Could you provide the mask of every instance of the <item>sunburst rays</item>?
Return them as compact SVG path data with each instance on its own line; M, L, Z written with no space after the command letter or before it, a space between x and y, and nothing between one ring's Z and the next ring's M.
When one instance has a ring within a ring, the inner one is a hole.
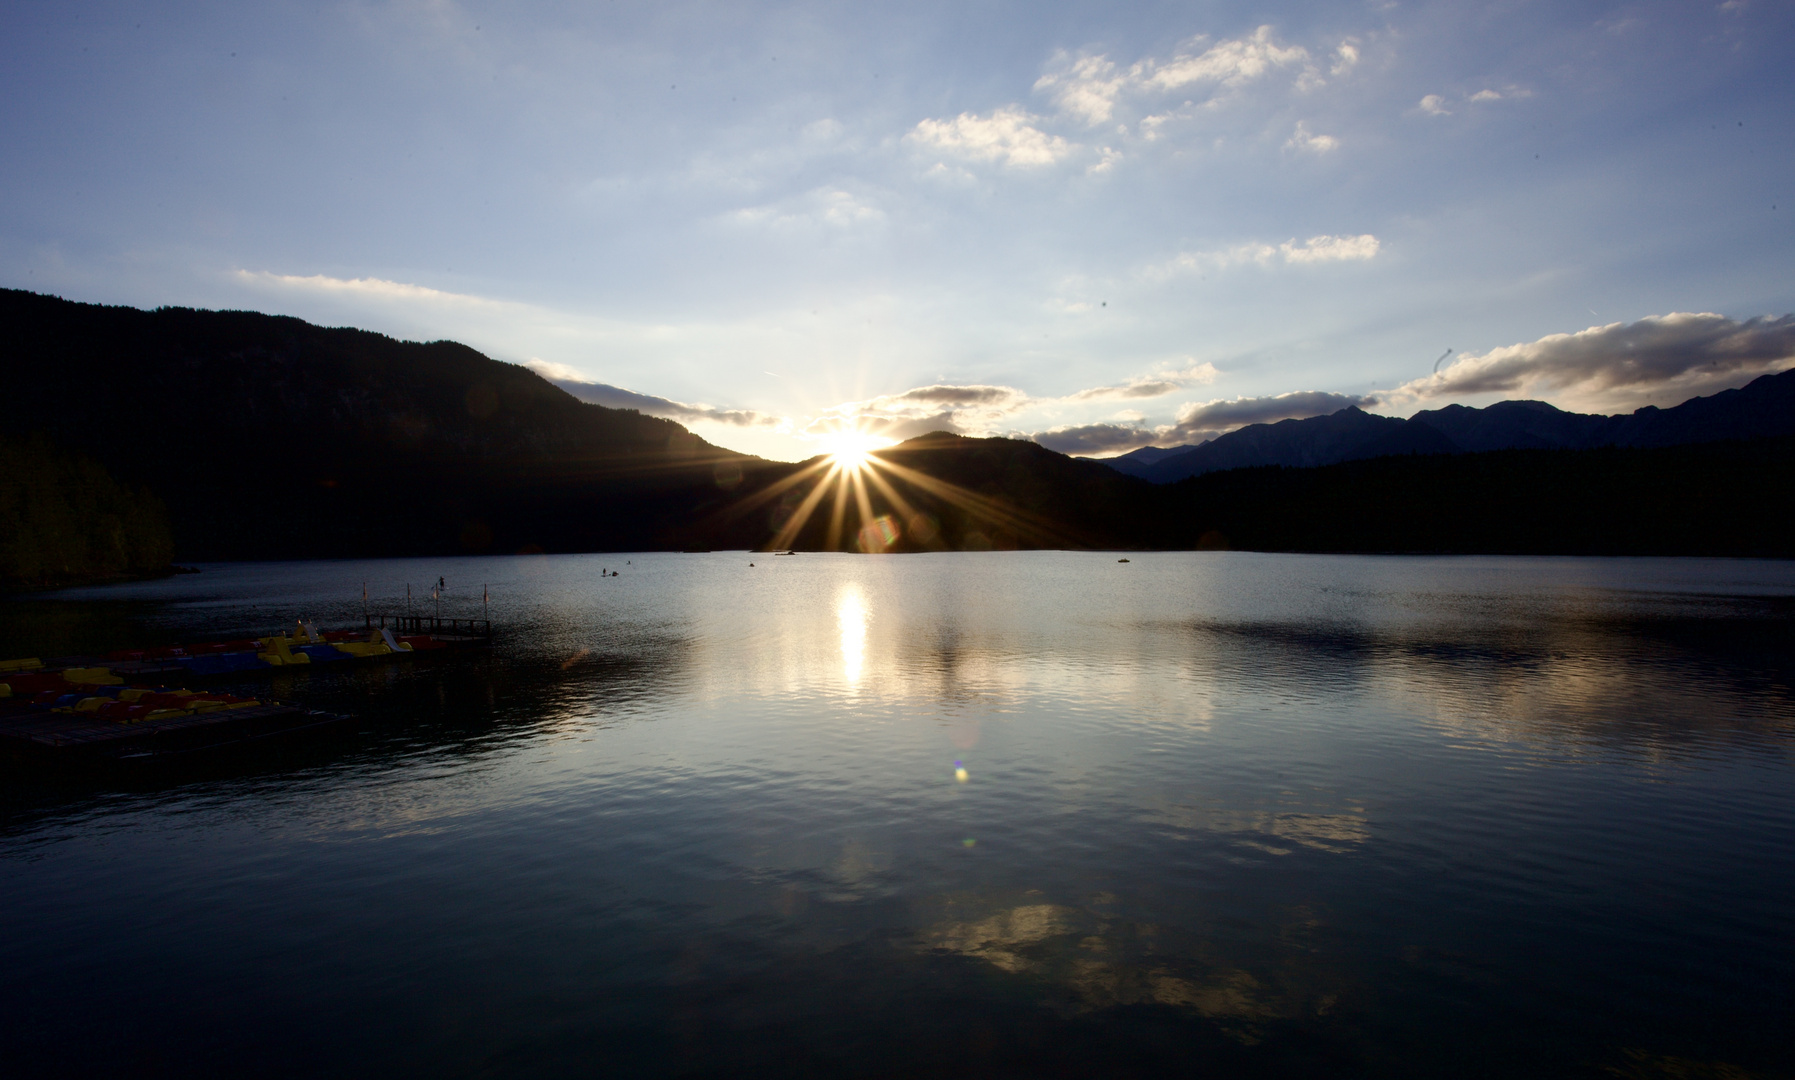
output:
M773 534L767 546L775 550L793 547L816 516L823 513L822 550L879 553L897 550L946 550L956 545L931 510L952 511L964 527L957 539L966 546L990 545L995 537L1035 546L1062 546L1068 539L1055 524L990 497L892 460L897 455L946 447L876 448L844 441L831 455L817 459L734 505L729 512L732 518L766 508L774 503Z

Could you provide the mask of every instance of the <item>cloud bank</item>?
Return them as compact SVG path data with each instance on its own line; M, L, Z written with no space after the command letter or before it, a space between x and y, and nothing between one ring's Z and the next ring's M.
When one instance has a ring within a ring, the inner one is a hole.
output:
M1151 428L1137 424L1100 423L1065 427L1034 433L1029 437L1049 448L1067 454L1111 454L1148 446L1172 446L1201 443L1246 426L1329 414L1350 407L1367 407L1377 403L1377 398L1318 391L1299 391L1274 396L1225 399L1188 403L1179 410L1175 423Z
M1248 425L1325 415L1350 407L1365 407L1378 403L1375 397L1346 395L1320 391L1297 391L1269 397L1247 397L1188 404L1179 411L1176 422L1162 434L1161 439L1171 438L1172 444L1203 441Z
M1109 423L1096 423L1062 427L1031 433L1028 437L1053 451L1075 456L1112 455L1151 445L1157 445L1157 436L1154 430L1137 425Z
M937 384L865 400L843 403L819 413L802 427L800 436L814 438L847 428L898 441L937 431L973 436L1009 434L1032 438L1029 434L1010 430L1009 419L1026 410L1107 400L1142 401L1164 396L1188 387L1215 381L1222 374L1213 364L1205 362L1182 369L1142 376L1117 385L1089 388L1059 397L1035 397L1011 386L976 384L965 385ZM1111 427L1132 432L1136 445L1141 445L1141 428L1122 425L1094 425L1093 430Z
M1646 404L1667 405L1735 386L1748 378L1795 366L1795 314L1738 321L1715 313L1673 313L1586 329L1577 333L1548 335L1533 342L1502 347L1480 355L1466 355L1435 374L1405 383L1386 397L1386 402L1400 404L1450 397L1458 398L1502 394L1510 397L1549 398L1563 407L1586 411L1626 411Z

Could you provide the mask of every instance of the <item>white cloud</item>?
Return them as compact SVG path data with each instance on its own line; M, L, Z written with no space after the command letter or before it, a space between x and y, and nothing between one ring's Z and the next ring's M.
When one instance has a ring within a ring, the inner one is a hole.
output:
M1188 39L1170 59L1143 58L1124 70L1104 55L1057 54L1034 86L1035 92L1047 95L1060 116L1091 128L1112 121L1127 99L1157 100L1175 94L1192 98L1171 110L1148 114L1138 122L1146 138L1152 139L1159 127L1198 108L1211 107L1280 69L1299 68L1295 89L1303 93L1324 84L1319 70L1309 63L1310 55L1304 47L1279 44L1271 26L1262 26L1249 36L1210 43L1206 35ZM1335 73L1349 69L1359 58L1356 46L1347 41L1336 53Z
M1149 142L1157 141L1162 135L1162 128L1175 121L1187 119L1193 114L1194 107L1188 101L1183 108L1164 113L1149 115L1140 119L1137 126L1143 140Z
M1405 384L1385 398L1390 402L1499 394L1552 399L1566 407L1587 411L1625 410L1648 404L1668 405L1740 384L1751 377L1795 367L1795 315L1757 317L1742 322L1713 313L1674 313L1626 323L1615 323L1464 356L1437 373Z
M1136 65L1129 75L1143 87L1161 91L1181 90L1192 85L1211 84L1230 89L1237 88L1262 77L1274 68L1300 64L1308 59L1309 53L1300 46L1280 46L1274 41L1272 26L1260 26L1251 37L1219 42L1195 56L1187 51L1160 65L1148 60ZM1187 43L1186 49L1192 49L1206 39L1200 36Z
M923 178L932 182L948 184L958 187L969 187L978 185L978 178L974 173L960 166L950 166L942 162L937 162L923 173Z
M579 369L567 364L532 357L525 361L525 365L549 381L557 383L568 382L586 382L584 375Z
M1050 165L1069 156L1076 149L1063 138L1045 133L1034 125L1038 118L1013 105L996 109L987 117L964 112L952 120L923 119L906 138L918 144L974 160L998 161L1011 166L1034 167Z
M1032 88L1051 102L1054 122L1093 128L1114 123L1113 137L1158 141L1169 123L1195 118L1238 98L1247 88L1287 69L1296 74L1289 86L1303 94L1326 84L1306 47L1281 43L1270 26L1260 26L1249 36L1212 42L1202 34L1183 43L1170 59L1143 58L1124 69L1105 55L1056 53ZM1013 103L984 115L968 112L951 119L924 119L904 138L913 144L968 159L1022 167L1051 165L1094 149L1052 133L1050 121ZM1339 145L1335 136L1304 133L1291 146L1322 153ZM1340 74L1358 62L1358 48L1350 39L1336 48L1333 70ZM1103 146L1087 173L1110 171L1123 154L1113 146Z
M1533 91L1523 86L1509 85L1499 90L1487 87L1460 99L1461 104L1475 106L1503 100L1523 99L1533 96ZM1418 104L1415 111L1428 116L1449 116L1454 114L1446 97L1439 94L1430 94L1423 97Z
M1140 275L1150 280L1160 280L1206 270L1219 270L1242 264L1269 266L1276 264L1311 264L1345 261L1367 261L1376 257L1380 250L1380 241L1373 235L1339 236L1325 235L1312 236L1299 244L1294 238L1274 246L1266 243L1249 243L1204 252L1182 253L1163 263L1146 268Z
M882 224L886 215L867 199L837 188L818 188L793 198L769 205L743 208L726 216L731 222L746 226L780 228L800 228L821 226L839 230L859 229Z
M885 216L882 211L845 191L834 190L821 193L817 199L821 220L828 224L839 227L882 221Z
M1213 383L1222 373L1211 363L1205 362L1181 371L1166 372L1137 378L1122 384L1082 390L1067 396L1066 401L1084 401L1108 398L1143 399L1163 396L1191 385Z
M1118 98L1128 83L1128 75L1117 75L1115 65L1103 56L1084 56L1074 59L1062 51L1051 62L1057 69L1044 75L1033 85L1036 92L1046 92L1060 111L1093 126L1110 120Z
M1356 236L1340 236L1322 235L1311 237L1299 245L1292 240L1279 245L1280 256L1288 263L1314 263L1340 261L1368 261L1378 254L1381 245L1375 235L1363 234Z
M275 293L284 310L312 320L352 317L361 320L370 318L387 333L429 335L430 341L448 336L499 355L560 349L638 349L650 342L663 343L677 336L727 336L739 343L741 327L674 327L652 323L635 323L558 310L534 304L447 291L420 285L372 277L340 278L323 275L292 275L238 269L231 274L236 281L261 293Z
M1285 144L1286 149L1324 154L1338 148L1339 140L1331 135L1309 133L1305 122L1299 121L1291 137Z
M527 305L444 291L418 285L370 277L347 279L318 275L284 275L263 271L237 270L234 276L243 283L260 288L303 292L354 299L362 299L386 302L397 301L414 304L494 310L513 308L524 309Z

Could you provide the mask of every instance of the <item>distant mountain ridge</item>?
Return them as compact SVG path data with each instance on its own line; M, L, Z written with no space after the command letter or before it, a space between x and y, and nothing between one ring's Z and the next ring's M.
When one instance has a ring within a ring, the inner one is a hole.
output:
M1609 416L1565 412L1545 402L1526 400L1500 402L1481 409L1457 405L1420 412L1406 419L1379 416L1351 407L1326 416L1251 425L1196 446L1166 448L1150 447L1101 461L1118 471L1159 484L1230 469L1274 465L1308 468L1398 454L1469 453L1516 449L1586 449L1606 446L1660 447L1742 439L1795 436L1795 368L1781 373L1762 376L1744 387L1693 399L1667 410L1648 406L1632 413Z

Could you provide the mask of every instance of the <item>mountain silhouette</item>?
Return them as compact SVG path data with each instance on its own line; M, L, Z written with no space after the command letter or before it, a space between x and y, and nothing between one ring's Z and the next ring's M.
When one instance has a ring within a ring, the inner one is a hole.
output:
M1484 452L1513 449L1585 449L1605 446L1656 447L1795 435L1795 370L1759 377L1745 387L1692 399L1670 409L1651 407L1615 416L1569 413L1540 401L1504 401L1481 409L1457 405L1420 412L1407 419L1377 416L1352 407L1326 416L1251 425L1191 447L1145 448L1103 462L1116 470L1160 484L1217 471L1263 466L1316 467L1395 454Z
M1081 459L1100 463L1125 474L1145 479L1151 467L1166 459L1194 449L1192 444L1166 448L1158 447L1142 447L1119 456L1104 459L1090 458Z
M125 486L145 488L167 505L177 557L190 560L473 552L562 551L684 546L696 519L790 467L714 447L671 421L579 402L526 368L496 361L460 344L403 342L362 330L321 328L296 319L248 312L104 307L7 289L0 292L0 378L11 432L37 432L69 451L96 460ZM745 548L760 537L734 537Z
M165 507L174 558L188 561L441 554L766 547L898 551L1001 548L1138 546L1148 538L1171 545L1151 485L1021 440L929 435L880 453L879 482L843 488L843 522L832 530L834 500L788 531L805 494L837 479L824 458L796 464L772 462L713 446L672 421L580 401L525 367L500 362L453 342L418 343L257 313L110 307L0 290L0 379L11 432L30 437L38 455L91 462L124 491L143 492L151 509ZM49 580L1 547L0 584ZM121 571L95 563L86 576L95 580ZM0 513L24 503L0 490ZM69 535L53 521L32 536ZM876 518L880 543L862 530Z
M794 464L767 461L713 446L672 421L580 401L531 371L451 342L418 343L257 313L108 307L0 290L0 371L10 476L1 478L0 584L27 585L145 573L169 558L187 561L485 553L721 549L899 552L1069 548L1795 555L1784 508L1795 501L1795 372L1761 378L1743 389L1618 417L1580 416L1534 401L1434 410L1403 420L1348 409L1323 417L1251 426L1188 450L1136 451L1120 464L1073 459L1030 441L933 433L872 454L860 469L824 457Z

